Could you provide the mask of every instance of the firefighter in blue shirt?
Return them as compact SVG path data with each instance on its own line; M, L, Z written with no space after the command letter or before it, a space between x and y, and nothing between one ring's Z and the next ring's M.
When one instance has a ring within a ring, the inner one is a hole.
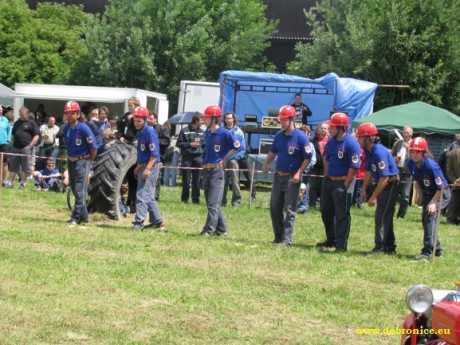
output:
M393 219L397 197L399 193L399 171L397 165L391 153L387 148L380 144L380 138L377 136L378 132L374 124L370 123L364 123L359 126L357 130L357 135L360 146L364 148L366 173L361 196L363 201L367 200L370 207L377 206L375 214L375 246L367 256L371 257L379 253L392 254L396 254L396 241L393 226ZM369 198L367 198L367 189L372 182L375 186L373 192Z
M67 146L67 157L68 163L69 183L75 198L75 203L72 215L68 222L71 227L82 222L88 223L88 213L86 205L86 196L88 184L88 177L91 166L96 156L97 149L96 140L92 131L86 124L79 122L80 112L80 108L78 103L74 101L70 101L65 104L64 110L67 115L68 123L64 129L65 138Z
M295 127L294 119L296 115L295 109L291 106L284 106L280 108L278 117L281 122L281 129L275 136L274 141L263 165L262 170L265 174L268 173L268 164L277 158L275 175L271 192L270 205L270 211L274 236L275 237L273 243L283 246L290 246L292 239L296 216L297 204L302 178L302 174L308 166L312 156L311 147L308 138L302 131ZM283 211L286 211L286 217L283 216Z
M222 118L222 110L217 106L213 105L207 107L204 113L204 123L207 128L205 132L205 152L203 160L203 171L204 191L208 212L206 223L200 235L205 236L214 234L219 236L227 234L227 227L221 210L221 206L224 186L224 169L228 158L238 153L241 147L240 142L227 130L219 126Z
M334 252L346 252L351 222L350 209L351 205L356 173L360 165L360 146L356 139L349 135L346 131L349 124L349 119L347 115L342 113L334 113L329 121L325 121L329 126L329 132L331 136L325 148L324 159L324 173L323 188L321 197L322 201L321 212L327 238L325 242L318 243L316 247L336 248Z
M244 159L245 159L246 149L244 134L242 130L237 125L238 121L236 115L232 112L226 112L223 116L224 123L224 128L230 131L236 139L240 142L241 146L240 151L235 155L228 158L226 167L228 170L225 174L225 183L223 196L222 201L222 206L226 206L227 202L227 193L229 185L231 179L232 192L232 196L231 203L234 208L238 208L241 203L241 195L239 173L239 166L238 161Z
M165 228L155 197L155 187L159 176L160 148L158 137L154 129L148 125L147 120L150 113L147 108L138 106L134 111L133 115L134 125L137 131L137 165L134 171L134 175L137 176L138 183L136 193L136 214L132 229L137 230L141 230L152 227L163 231ZM144 221L149 214L149 224L144 227Z
M411 157L408 161L408 167L416 182L416 187L419 193L418 195L417 204L422 207L422 222L424 230L424 245L417 260L429 259L433 254L433 243L435 235L439 207L443 209L447 206L450 200L450 190L446 188L444 192L442 206L440 203L440 199L442 187L447 187L447 182L438 164L431 159L425 157L428 147L426 140L420 136L411 141L409 148ZM436 256L442 256L443 250L439 241L439 235L438 238L435 253Z

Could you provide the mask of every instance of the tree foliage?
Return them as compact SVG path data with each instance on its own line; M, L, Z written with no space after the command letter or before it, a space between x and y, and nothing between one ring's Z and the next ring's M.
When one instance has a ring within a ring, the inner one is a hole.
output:
M274 23L267 23L264 14L265 6L258 0L237 0L226 2L218 0L112 0L102 18L93 22L88 28L86 34L87 56L82 56L75 78L79 83L95 85L136 87L150 89L167 93L173 104L177 98L180 80L217 80L220 72L226 69L261 69L267 66L262 54L269 44L268 39L274 32Z
M86 50L82 39L86 22L88 15L84 14L80 7L46 3L38 5L37 11L30 10L24 0L1 0L0 5L0 45L1 49L0 60L0 81L12 88L16 82L39 83L67 83L78 55Z
M377 107L381 108L401 102L401 95L405 96L403 102L419 100L449 109L460 115L460 26L460 19L458 15L460 0L323 0L306 13L307 20L313 29L314 44L300 44L296 47L297 53L296 60L289 65L289 73L312 76L321 75L333 71L340 75L365 79L381 84L410 85L410 90L403 93L396 89L378 89L376 100Z

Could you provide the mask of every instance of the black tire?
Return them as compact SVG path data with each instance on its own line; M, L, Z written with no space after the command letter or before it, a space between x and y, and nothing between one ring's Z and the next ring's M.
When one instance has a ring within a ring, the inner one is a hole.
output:
M90 197L88 212L101 212L116 220L122 219L122 214L119 207L120 195L120 190L124 179L129 169L135 165L137 160L137 150L136 146L129 144L124 144L117 142L108 147L98 156L93 165L93 175L92 175L88 193Z

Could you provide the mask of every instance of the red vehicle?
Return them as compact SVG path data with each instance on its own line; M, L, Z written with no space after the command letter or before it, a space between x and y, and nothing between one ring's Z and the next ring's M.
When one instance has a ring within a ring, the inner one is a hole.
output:
M416 285L410 288L406 295L406 305L413 312L407 316L403 325L403 333L401 337L401 345L460 345L460 282L457 282L457 291L445 290L434 290L425 285L421 284Z

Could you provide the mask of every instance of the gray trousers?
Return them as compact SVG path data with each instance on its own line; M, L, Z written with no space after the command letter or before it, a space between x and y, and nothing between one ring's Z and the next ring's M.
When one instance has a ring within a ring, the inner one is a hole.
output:
M398 218L404 218L408 208L410 201L410 195L412 187L412 184L413 178L411 174L401 173L399 174L400 178L400 206L397 215Z
M435 235L438 214L437 211L434 215L428 215L427 211L427 207L433 196L433 194L428 194L423 191L422 212L422 220L424 231L424 236L423 238L424 246L421 251L421 254L432 255L434 246L433 244ZM436 205L436 209L438 212L440 206L443 210L450 203L451 193L450 189L445 189L443 199L442 206L438 200ZM438 232L435 255L439 256L442 255L443 250L440 243L440 238Z
M214 168L212 169L204 169L203 171L204 193L206 201L208 212L205 226L203 228L203 232L224 234L227 232L227 228L221 209L221 205L224 186L224 169L220 168Z
M275 239L274 240L275 243L291 243L296 217L297 202L300 190L300 183L296 184L292 183L292 176L282 176L275 174L271 193L270 206L270 212ZM284 216L283 211L287 214Z
M237 207L241 204L241 195L239 179L239 171L236 171L236 169L239 169L238 160L234 159L227 162L226 168L233 170L229 171L225 171L225 183L223 195L222 200L222 205L226 206L227 202L227 195L229 184L230 178L232 182L232 198L231 202L232 206Z
M86 204L86 197L88 185L88 176L90 167L90 163L88 159L82 159L74 162L68 161L69 184L73 193L75 197L75 203L74 208L71 219L77 222L88 222L88 212Z
M399 181L396 180L388 184L377 199L377 205L375 215L375 250L381 250L388 253L394 252L396 248L396 242L393 225L393 219L395 211L396 200L399 193Z
M138 177L138 181L136 195L136 209L135 224L143 224L146 218L148 212L149 218L149 223L159 227L163 222L157 203L155 199L155 187L158 179L159 173L159 168L153 168L150 173L149 177L145 181L142 177L145 167L139 169L137 177Z

